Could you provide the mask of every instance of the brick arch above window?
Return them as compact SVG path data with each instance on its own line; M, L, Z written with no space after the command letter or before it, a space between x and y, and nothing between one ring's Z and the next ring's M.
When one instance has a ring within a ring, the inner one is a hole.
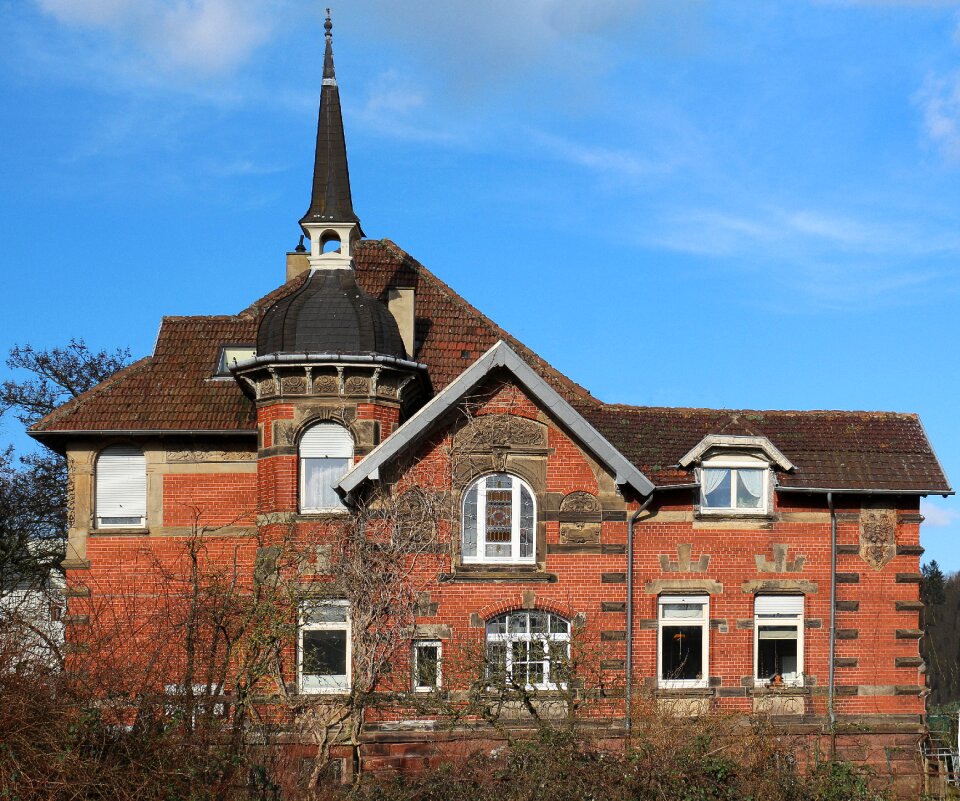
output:
M515 611L542 611L559 615L572 622L583 617L568 600L545 597L531 591L524 591L495 601L480 608L476 614L485 623L498 616Z

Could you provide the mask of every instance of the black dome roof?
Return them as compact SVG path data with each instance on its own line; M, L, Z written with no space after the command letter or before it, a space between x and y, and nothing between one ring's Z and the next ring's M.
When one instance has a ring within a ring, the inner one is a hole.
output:
M263 316L257 334L257 355L262 356L274 353L316 353L354 355L376 354L401 358L407 358L396 321L384 305L359 287L353 269L321 269L313 271L299 290L278 301Z

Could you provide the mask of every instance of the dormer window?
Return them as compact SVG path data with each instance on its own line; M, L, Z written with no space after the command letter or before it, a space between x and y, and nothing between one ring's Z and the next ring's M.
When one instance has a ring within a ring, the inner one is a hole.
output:
M767 469L762 467L705 462L701 472L701 509L764 513L767 509Z
M794 469L793 464L764 436L708 435L678 462L681 467L694 471L700 486L699 509L702 515L768 515L773 509L774 469L788 472Z
M216 376L231 376L230 368L238 363L238 362L253 358L257 353L256 348L251 345L225 345L221 347Z

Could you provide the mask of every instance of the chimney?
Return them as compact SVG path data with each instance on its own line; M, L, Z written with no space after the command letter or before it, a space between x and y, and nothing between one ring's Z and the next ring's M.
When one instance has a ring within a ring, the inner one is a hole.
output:
M408 359L414 359L415 339L415 292L414 288L398 287L389 287L388 291L387 308L396 320Z
M287 252L286 257L286 281L289 281L310 269L309 254L305 251L297 251Z

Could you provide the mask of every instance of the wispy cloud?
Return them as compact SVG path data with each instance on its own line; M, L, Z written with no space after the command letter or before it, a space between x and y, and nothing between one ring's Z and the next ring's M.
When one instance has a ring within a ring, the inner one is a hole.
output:
M925 520L925 525L932 527L950 527L960 522L960 512L954 509L945 507L926 499L921 499L921 512L924 516Z
M671 161L654 159L630 150L610 148L577 141L550 133L530 130L528 134L530 139L536 146L540 154L602 174L610 174L622 179L645 178L653 174L670 172L674 165Z
M133 59L146 59L153 68L163 72L182 71L204 75L221 74L234 69L248 59L271 33L270 4L264 0L35 0L41 10L65 27L110 33Z
M960 70L947 75L929 75L917 95L917 100L923 112L923 122L925 134L938 148L946 160L951 163L960 163Z
M450 129L446 121L440 123L428 102L428 91L398 69L394 68L379 73L369 85L364 103L359 111L352 115L347 111L348 116L353 116L366 128L379 134L395 138L434 143L450 143L459 139L459 135Z
M945 224L941 231L933 221L927 227L874 216L863 216L819 210L764 207L747 211L708 209L681 209L663 214L640 232L641 243L712 259L722 259L743 270L762 269L766 277L800 292L816 309L866 309L910 302L935 285L940 292L950 291L951 282L943 280L951 269L938 259L950 261L960 254L960 237Z

